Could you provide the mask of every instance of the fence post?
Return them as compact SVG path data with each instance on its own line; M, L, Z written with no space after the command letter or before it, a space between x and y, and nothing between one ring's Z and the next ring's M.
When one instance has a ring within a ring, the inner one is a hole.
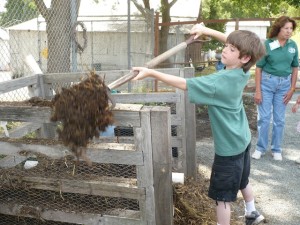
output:
M156 106L151 109L151 122L152 144L153 168L155 205L155 211L156 225L173 225L173 206L172 173L172 165L171 142L171 129L170 108L163 107L159 106Z
M186 137L185 145L184 149L185 149L185 163L184 167L185 171L184 172L186 177L191 177L196 178L197 171L196 160L196 125L195 108L195 104L190 103L188 98L188 94L186 90L184 93L184 100L185 120L184 118L185 124L185 139ZM194 77L194 68L184 68L184 69L180 71L180 73L181 77L188 78Z

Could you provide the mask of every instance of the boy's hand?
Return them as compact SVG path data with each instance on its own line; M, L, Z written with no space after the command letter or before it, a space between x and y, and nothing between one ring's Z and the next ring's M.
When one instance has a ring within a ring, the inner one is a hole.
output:
M195 35L194 39L196 39L202 35L205 35L205 32L206 28L203 23L199 23L199 24L194 25L191 30L190 33L191 35Z
M132 67L132 70L134 74L137 74L135 78L132 80L140 80L145 78L149 76L150 76L149 69L145 67Z

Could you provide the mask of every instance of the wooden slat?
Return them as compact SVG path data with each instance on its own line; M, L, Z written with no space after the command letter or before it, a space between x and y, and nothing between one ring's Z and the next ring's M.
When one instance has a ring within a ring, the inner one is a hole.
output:
M102 150L97 148L90 148L88 147L86 151L86 155L92 162L99 163L112 163L116 164L139 165L144 165L143 158L143 152L137 151L132 151L133 148L130 147L130 151L123 148L122 150L118 149L117 150L111 149ZM60 145L49 145L27 144L21 143L0 141L0 154L7 155L18 155L19 152L24 151L39 153L47 156L54 159L59 159L72 154L67 147ZM125 147L131 144L124 144Z
M143 224L141 220L137 219L132 219L124 217L110 216L103 216L103 223L100 223L100 225L138 225L145 224L145 221Z
M151 139L152 141L151 124L151 115L150 113L151 107L144 107L141 112L141 127L134 129L135 141L136 146L138 151L144 151L144 160L145 162L143 166L137 166L137 171L138 187L144 187L146 191L146 198L145 202L139 202L140 209L142 213L141 216L143 220L148 222L148 224L155 224L155 213L154 215L155 210L154 189L153 171L152 148Z
M43 78L45 83L49 84L54 83L63 83L76 82L80 82L81 78L86 77L86 74L88 73L83 73L79 72L81 73L53 73L43 74Z
M9 137L12 138L20 138L26 135L27 134L35 131L41 127L41 124L37 123L32 123L26 122L22 124L21 125L14 128L10 130L9 131Z
M186 177L191 177L195 179L196 179L197 174L196 149L196 121L195 108L195 104L190 103L189 101L187 92L184 92L183 101L185 102L184 113L185 117L184 122L185 120L185 145L184 147L186 152L185 153L186 157L185 158L185 168L186 166L184 173ZM194 77L194 68L189 68L183 71L182 70L182 74L184 71L183 77L188 78Z
M4 158L0 159L0 168L10 168L14 167L22 162L28 158L25 156L7 156Z
M98 214L74 212L65 212L57 210L53 210L45 209L41 210L40 208L34 206L22 205L15 204L15 205L0 203L0 213L8 215L12 215L16 216L21 215L27 217L33 217L31 212L35 212L41 219L48 220L60 222L64 222L76 224L95 225L140 225L141 221L137 219L138 215L138 212L130 210L118 210L123 213L123 217L119 218L116 216L100 215ZM28 214L24 214L23 208L27 209L31 209ZM131 214L133 218L129 218ZM128 218L125 218L126 215Z
M34 75L33 76L29 76L20 78L7 81L0 82L1 83L0 88L0 94L1 94L12 91L25 87L35 84L37 84L38 75Z
M25 122L46 123L50 123L51 112L51 108L47 107L27 106L10 106L0 105L0 120L5 121L18 121ZM130 104L117 104L113 111L114 119L116 125L123 126L140 126L140 122L139 109L143 107L142 105Z
M145 199L145 188L138 188L136 185L136 179L127 179L123 178L119 179L115 177L114 182L104 181L96 181L80 180L80 182L77 180L59 179L39 177L30 177L22 177L22 182L25 182L30 188L35 189L43 190L56 191L64 193L72 193L92 195L98 196L115 197L119 197L132 199L143 200ZM20 178L18 177L10 176L11 180ZM105 180L105 178L102 179Z
M167 103L172 102L176 102L180 101L180 97L177 93L173 92L161 92L159 93L130 93L114 94L112 95L115 101L119 103L143 103L162 102Z
M152 108L151 113L151 121L152 143L153 167L153 173L155 196L155 221L157 225L172 224L173 220L173 201L172 178L172 157L170 149L171 149L171 130L170 113L170 109L165 107L157 106Z
M51 110L49 107L23 106L2 106L1 104L0 109L0 120L9 121L33 122L40 123L45 123L50 122Z

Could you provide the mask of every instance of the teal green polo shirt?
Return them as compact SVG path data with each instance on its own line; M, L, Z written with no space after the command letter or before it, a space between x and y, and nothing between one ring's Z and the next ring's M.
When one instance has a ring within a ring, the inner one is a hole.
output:
M256 64L257 67L261 68L266 72L273 75L278 76L284 77L290 75L292 72L292 67L297 67L299 66L298 55L298 50L297 45L294 40L288 39L286 43L283 47L276 45L277 39L268 39L265 41L266 55L259 60Z
M246 85L250 75L249 72L244 73L242 68L237 69L226 69L210 75L199 77L186 79L189 99L193 103L207 105L214 142L215 153L220 156L232 156L237 155L243 152L251 141L251 135L248 122L243 104L242 96L244 88Z

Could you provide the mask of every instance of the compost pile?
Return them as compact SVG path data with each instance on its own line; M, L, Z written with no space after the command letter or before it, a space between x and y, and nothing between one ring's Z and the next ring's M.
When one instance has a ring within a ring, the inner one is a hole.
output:
M88 162L86 155L86 148L89 141L90 140L95 137L99 137L100 131L105 131L107 126L113 123L113 116L109 102L113 102L108 89L101 77L93 72L91 72L88 76L79 83L73 85L69 88L62 88L61 92L55 95L51 102L53 111L51 121L57 121L61 122L61 126L58 126L58 132L59 138L65 146L69 147L78 159L81 158Z

